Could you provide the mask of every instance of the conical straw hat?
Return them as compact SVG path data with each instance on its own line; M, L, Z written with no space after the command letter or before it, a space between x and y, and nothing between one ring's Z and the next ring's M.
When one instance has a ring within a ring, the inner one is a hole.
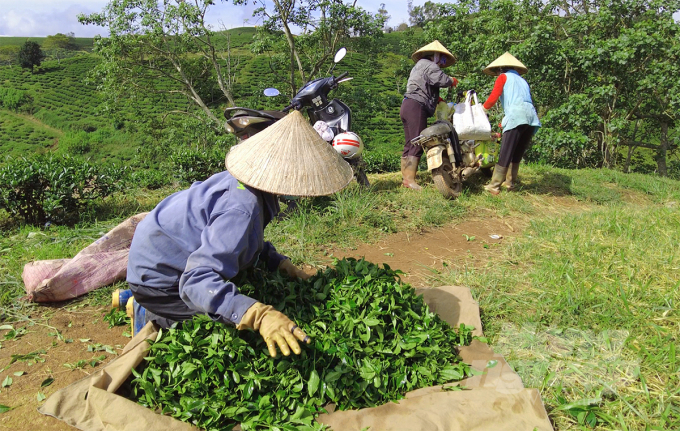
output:
M344 188L353 178L353 171L349 164L325 141L318 134L297 110L238 145L231 148L225 160L227 170L237 179L248 186L274 194L298 196L320 196L332 194Z
M516 58L508 52L506 52L499 57L486 67L483 71L486 74L491 75L495 75L493 69L500 67L510 67L516 70L520 74L524 74L528 72L528 68Z
M446 56L446 62L443 68L449 67L455 63L456 59L454 55L437 40L419 49L412 54L413 61L417 62L429 53L433 53L438 52Z

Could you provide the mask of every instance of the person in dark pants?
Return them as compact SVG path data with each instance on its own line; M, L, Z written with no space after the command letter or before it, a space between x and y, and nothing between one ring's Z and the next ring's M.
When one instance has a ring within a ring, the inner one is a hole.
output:
M445 74L441 69L450 66L455 63L456 59L439 41L435 41L417 50L411 57L416 63L411 72L407 84L406 92L400 110L400 116L403 124L405 136L405 143L401 160L402 186L420 191L421 187L416 182L416 175L419 162L423 152L422 147L412 144L411 140L417 137L427 126L427 118L433 116L439 97L439 89L443 87L451 87L459 84L456 79Z
M309 337L286 316L272 307L240 293L238 288L231 280L240 272L261 262L270 271L278 270L290 277L309 278L307 274L293 265L289 259L278 253L272 244L264 241L264 229L279 213L278 195L319 196L333 193L345 187L353 178L352 169L331 146L324 141L298 111L293 112L273 125L231 149L226 159L226 170L164 199L141 221L135 231L129 252L127 278L134 300L127 303L128 311L131 303L134 332L138 332L146 322L151 321L164 328L202 314L222 323L235 325L238 330L258 330L264 339L272 357L276 356L278 347L284 355L301 352L298 342L310 342Z
M533 136L541 125L533 103L529 86L520 75L527 73L528 69L510 53L506 52L484 69L484 73L497 76L492 92L483 105L485 110L489 109L500 99L504 112L504 117L501 124L503 130L499 160L494 168L492 179L485 189L495 195L499 195L501 184L509 190L514 190L521 160L530 143Z

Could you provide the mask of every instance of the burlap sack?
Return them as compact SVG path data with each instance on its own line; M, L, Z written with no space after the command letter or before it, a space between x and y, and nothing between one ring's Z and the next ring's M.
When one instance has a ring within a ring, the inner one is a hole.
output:
M552 427L537 390L524 388L519 377L501 356L493 352L487 345L475 340L470 346L461 349L462 359L483 373L458 383L465 390L454 392L443 390L441 386L425 388L407 393L405 399L377 407L351 411L338 411L318 417L319 422L329 425L334 431L358 431L370 427L370 431L398 430L419 431L460 431L504 430L551 431ZM58 418L83 431L198 431L193 427L166 416L162 416L114 393L131 374L130 370L141 362L148 347L147 339L155 339L157 332L149 323L126 347L123 354L96 374L73 384L53 394L40 409L41 413ZM474 301L468 287L447 286L420 291L428 305L450 324L457 327L460 323L476 326L476 334L482 335L478 304Z
M31 262L25 265L22 275L28 299L37 302L55 302L71 299L103 286L125 279L126 275L129 249L136 226L148 213L141 213L125 220L99 239L81 251L72 259L65 259Z

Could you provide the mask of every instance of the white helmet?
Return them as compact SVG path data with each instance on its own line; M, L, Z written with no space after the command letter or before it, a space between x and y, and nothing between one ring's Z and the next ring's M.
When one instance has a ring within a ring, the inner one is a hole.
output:
M333 140L332 143L333 148L344 158L349 159L353 159L359 157L363 151L364 146L360 137L356 134L352 132L344 132L336 135Z

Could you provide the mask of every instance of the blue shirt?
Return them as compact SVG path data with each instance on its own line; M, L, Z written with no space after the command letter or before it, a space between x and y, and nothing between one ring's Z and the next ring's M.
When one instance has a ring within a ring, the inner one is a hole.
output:
M527 124L534 127L535 132L541 125L539 119L532 101L531 93L528 83L515 70L505 71L506 79L500 99L504 112L504 116L501 123L503 132L516 128L520 125Z
M137 226L131 245L128 263L127 282L152 288L165 289L179 285L180 297L188 306L200 313L209 314L224 322L239 323L243 315L255 300L239 293L238 288L230 281L238 272L263 260L270 270L275 270L285 257L279 254L269 242L264 242L264 228L279 212L278 200L275 195L245 186L225 170L201 182L195 182L190 188L171 195L158 204Z

